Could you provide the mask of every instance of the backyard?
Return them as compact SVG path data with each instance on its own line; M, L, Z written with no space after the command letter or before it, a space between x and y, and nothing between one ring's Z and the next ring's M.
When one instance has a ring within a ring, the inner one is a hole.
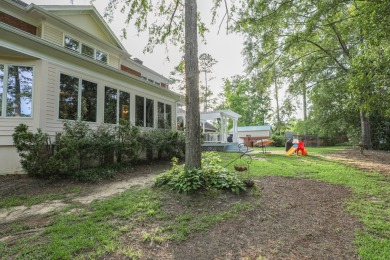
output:
M252 163L248 166L256 187L236 195L226 191L207 190L191 195L180 194L152 186L154 177L171 166L167 161L135 166L111 179L88 184L68 180L44 181L30 178L24 175L0 176L0 258L5 259L229 259L390 259L390 152L365 151L362 156L357 149L342 147L308 148L309 156L285 156L281 148L270 148L265 155L259 149L251 153ZM238 157L235 153L218 153L222 160L221 165L226 165ZM228 166L232 171L235 164L246 164L248 156L233 162Z

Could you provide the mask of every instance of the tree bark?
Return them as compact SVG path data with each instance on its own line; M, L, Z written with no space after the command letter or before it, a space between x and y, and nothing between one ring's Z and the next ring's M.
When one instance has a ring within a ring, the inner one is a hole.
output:
M199 97L199 78L198 55L197 28L197 5L196 0L185 0L185 64L186 86L186 128L185 133L186 137L185 160L185 168L188 169L201 168L201 149L200 126Z
M371 135L370 126L369 116L365 112L361 110L360 112L361 126L361 141L364 146L368 149L372 149Z

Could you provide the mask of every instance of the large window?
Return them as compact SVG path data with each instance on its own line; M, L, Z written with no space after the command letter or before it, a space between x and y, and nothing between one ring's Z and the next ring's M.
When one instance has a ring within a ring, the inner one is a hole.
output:
M105 87L104 122L107 123L115 124L121 119L129 122L130 116L130 94L126 92L120 91L116 89L108 87ZM118 98L119 95L119 100Z
M146 127L149 127L153 128L154 126L154 101L150 99L146 99Z
M171 105L166 104L159 102L158 103L158 128L165 128L170 129L172 125L171 121L172 121L171 109Z
M71 50L82 54L90 58L107 64L108 60L108 54L104 52L93 48L69 36L65 35L64 40L64 47Z
M144 122L145 124L144 106L144 102L145 98L140 96L136 96L135 105L135 125L138 126L144 127L145 126Z
M0 116L13 117L32 117L32 101L33 79L33 68L25 66L5 65L0 65Z
M2 106L3 108L2 103L3 97L4 85L3 80L4 82L4 65L0 65L0 116L2 116L2 109L3 111Z
M81 101L82 99L81 108L81 119L84 121L92 122L96 122L97 106L97 84L84 80L82 80L82 94Z
M153 128L154 126L154 101L150 99L139 96L136 96L135 117L136 115L135 122L136 126L146 127L150 127Z
M97 102L97 84L89 81L79 79L79 78L63 74L61 74L60 77L59 109L59 119L73 120L82 119L80 120L91 122L96 122Z
M118 99L117 94L117 90L113 88L107 87L105 87L104 114L104 122L107 123L116 124L117 120L117 101Z
M120 117L122 120L129 121L130 113L130 95L129 93L120 91L119 93L120 98L119 101Z

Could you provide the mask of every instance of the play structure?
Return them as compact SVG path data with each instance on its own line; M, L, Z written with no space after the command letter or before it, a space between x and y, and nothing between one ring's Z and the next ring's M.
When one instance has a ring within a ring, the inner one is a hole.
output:
M292 155L292 154L296 153L298 156L300 151L303 156L307 155L307 151L304 147L304 143L303 141L299 142L297 139L293 139L286 142L286 153L284 153L288 156Z

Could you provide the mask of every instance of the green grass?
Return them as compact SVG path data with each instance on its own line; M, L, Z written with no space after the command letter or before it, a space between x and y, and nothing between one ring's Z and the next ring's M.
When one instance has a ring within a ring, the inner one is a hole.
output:
M60 193L53 193L33 195L29 195L25 194L17 195L6 196L0 199L0 209L3 208L8 208L18 206L25 206L29 207L33 205L39 204L45 201L52 200L66 200L69 196L69 194L72 194L72 196L75 196L81 192L81 187L72 187L74 188L64 190Z
M261 202L254 194L252 201L240 202L239 197L235 203L231 198L218 211L213 208L224 195L215 191L195 196L182 195L154 188L132 188L118 195L103 201L97 201L87 206L73 205L59 213L52 223L41 233L15 241L12 246L0 241L0 259L68 259L103 258L108 255L115 257L127 257L131 259L142 259L142 252L133 244L140 241L145 244L161 243L168 241L183 241L196 232L206 232L217 223L241 217L243 212L249 212ZM311 178L350 188L354 197L344 202L352 214L356 215L358 220L364 224L364 228L356 231L357 252L361 259L390 259L390 190L389 179L376 172L366 172L354 169L333 161L327 160L317 155L334 151L330 148L308 148L309 156L291 156L258 153L252 155L253 159L250 165L250 173L256 178L273 175L290 177ZM220 153L223 166L236 159L238 155L233 153ZM7 234L27 229L25 225L15 225L8 228ZM249 156L237 160L227 167L233 170L234 164L245 164ZM271 149L283 151L284 147ZM335 149L344 149L337 146Z
M78 209L74 213L74 208L70 207L60 213L51 225L45 229L43 233L21 240L10 246L0 242L0 255L5 259L13 258L24 259L57 259L98 258L108 254L128 256L134 259L141 258L142 252L127 246L121 242L123 237L134 236L133 232L141 228L143 233L137 238L144 243L161 243L168 240L183 241L196 232L203 232L215 224L237 216L254 208L256 203L237 202L217 213L203 198L218 197L219 193L194 198L158 189L148 188L140 189L132 188L116 196L104 201L97 201L82 209ZM175 211L163 209L171 201L175 201L175 205L184 206L183 210ZM15 226L13 229L9 229L7 233L11 233L11 231L26 228ZM198 213L201 206L202 212Z

